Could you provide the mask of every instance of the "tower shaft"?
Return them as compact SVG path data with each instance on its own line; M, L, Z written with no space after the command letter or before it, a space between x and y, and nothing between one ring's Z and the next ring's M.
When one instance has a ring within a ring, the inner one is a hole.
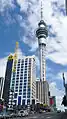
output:
M46 53L46 48L45 44L39 44L39 51L40 57L39 55L40 59L40 79L43 81L47 80L46 79L46 74L45 71L46 73L45 60L45 53L46 55L45 51Z

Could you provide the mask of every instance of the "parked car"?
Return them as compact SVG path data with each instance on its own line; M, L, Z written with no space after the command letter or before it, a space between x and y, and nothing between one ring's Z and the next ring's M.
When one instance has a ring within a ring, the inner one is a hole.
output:
M17 114L13 113L12 114L11 112L10 117L17 117Z
M23 110L22 110L20 111L19 111L18 115L19 117L23 116L24 118L25 114Z
M62 110L57 110L57 113L60 113L61 111Z

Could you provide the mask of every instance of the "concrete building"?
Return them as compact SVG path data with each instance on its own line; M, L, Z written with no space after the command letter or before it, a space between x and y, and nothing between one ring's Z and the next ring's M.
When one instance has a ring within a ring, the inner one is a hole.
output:
M3 94L3 98L5 102L6 106L8 105L9 97L10 83L11 79L12 68L13 60L13 56L11 54L8 58L6 69L5 78L4 85Z
M4 78L2 77L0 77L0 99L2 99L4 86Z
M16 106L21 105L25 105L35 103L36 97L36 67L35 60L35 56L28 56L24 57L22 59L18 59L17 63L14 65L15 69L15 72L12 72L10 87L10 91L9 102L9 109L11 106L11 99L13 99L13 102L14 102ZM13 93L13 94L12 96L11 89ZM13 95L13 98L12 97Z
M49 86L47 81L43 81L37 80L36 83L36 95L37 103L45 104L49 105Z

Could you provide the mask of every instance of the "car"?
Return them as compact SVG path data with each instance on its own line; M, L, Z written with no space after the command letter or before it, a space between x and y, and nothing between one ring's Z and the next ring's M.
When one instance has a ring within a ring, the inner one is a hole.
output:
M17 117L17 114L13 113L12 114L11 112L10 117Z
M42 113L44 111L40 110L39 109L39 113Z
M24 110L25 115L28 116L28 111L26 110Z
M61 111L62 110L57 110L57 113L60 113Z
M18 116L20 117L24 116L23 117L25 116L24 110L20 110L22 111L19 111Z

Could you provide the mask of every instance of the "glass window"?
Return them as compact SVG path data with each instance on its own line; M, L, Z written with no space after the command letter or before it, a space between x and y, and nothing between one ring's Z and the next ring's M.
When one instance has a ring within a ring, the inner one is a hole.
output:
M26 88L26 85L23 87Z
M23 71L21 71L21 74L23 74Z
M12 81L12 84L16 83L14 82L16 81Z
M25 66L27 66L27 62L25 62Z
M19 72L19 69L17 69L17 72Z
M19 77L15 78L18 79L19 79ZM19 75L18 74L18 76L19 76Z
M24 82L24 85L26 85L26 82Z
M25 89L24 87L23 92L26 91L26 87Z
M26 95L26 92L23 92L23 95Z
M28 99L27 102L27 104L30 104L30 99Z
M22 100L22 105L25 105L25 100Z
M18 99L18 105L22 104L21 103L21 96L19 96Z
M24 80L24 83L28 81L26 80Z
M17 98L17 93L15 93L14 96L14 98Z
M24 63L22 63L21 66L24 66Z
M18 89L17 85L15 88Z
M23 73L26 73L27 75L27 70Z
M27 79L27 74L24 74L24 79Z
M30 95L28 95L27 98L30 98Z
M14 84L11 85L14 86Z
M20 77L20 79L23 79L23 77Z
M22 92L21 88L19 91L20 92Z
M16 83L16 86L18 86L18 83Z
M27 79L27 75L24 75L24 79Z
M28 92L30 92L30 88L28 88Z
M22 85L22 83L19 84Z
M15 92L18 92L18 89L15 89Z
M25 65L25 69L27 69L27 65Z
M11 79L14 80L15 80L15 78Z
M19 87L19 88L19 92L23 92L21 91L20 90L22 90L22 87Z
M19 95L21 95L23 94L19 92Z
M23 98L26 98L26 95L24 95Z
M22 83L22 80L20 80L20 83Z

